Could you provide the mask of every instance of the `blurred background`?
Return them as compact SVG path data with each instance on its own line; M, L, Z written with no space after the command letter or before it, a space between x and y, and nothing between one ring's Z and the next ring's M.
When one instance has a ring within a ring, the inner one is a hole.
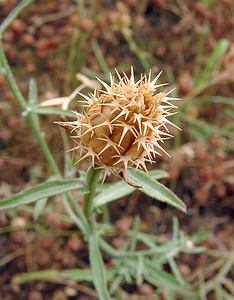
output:
M140 216L142 231L157 236L160 241L171 240L173 216L178 219L180 228L188 235L206 231L208 235L200 244L208 250L192 255L182 254L176 261L179 272L199 293L198 299L234 299L234 286L232 280L234 226L231 217L233 212L234 176L233 135L234 119L234 2L230 0L176 0L130 0L122 1L102 0L90 1L44 0L33 2L9 27L3 37L4 49L23 93L27 98L29 78L34 78L38 85L39 102L71 94L74 89L85 81L94 80L96 76L108 82L110 73L116 68L129 74L130 66L134 66L136 77L152 69L153 75L163 70L160 81L170 83L170 87L177 87L172 96L183 98L178 104L178 113L170 119L183 130L171 129L175 137L166 146L172 158L161 156L151 168L161 168L170 174L163 182L177 194L187 205L189 214L184 214L163 204L153 201L145 195L136 192L109 205L111 220L117 233L110 241L113 247L123 248L129 240L125 233L132 228L135 216ZM69 285L68 281L58 282L36 281L21 285L13 280L17 274L47 269L64 269L87 266L87 248L61 206L61 198L48 201L36 216L32 205L0 213L0 298L4 300L19 299L35 300L48 299L57 300L96 299L93 289L87 284ZM0 197L4 198L34 184L44 181L49 175L48 167L23 117L21 109L0 72ZM62 170L64 163L64 151L70 147L65 136L52 122L62 117L41 115L41 125L53 152ZM139 284L124 283L118 288L124 291L125 299L194 299L190 297L167 298L163 293L156 293L153 284L144 281ZM18 2L14 0L0 0L0 21L4 19ZM70 107L79 111L79 107L74 99ZM113 264L110 258L106 257L107 266ZM72 177L77 171L70 167ZM93 91L86 88L84 92Z

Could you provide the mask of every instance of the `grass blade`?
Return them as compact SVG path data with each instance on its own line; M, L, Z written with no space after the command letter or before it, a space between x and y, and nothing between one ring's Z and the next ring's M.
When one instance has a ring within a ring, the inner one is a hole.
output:
M92 39L91 41L91 45L94 53L99 64L102 69L102 70L104 73L105 74L109 74L111 72L106 62L99 46L96 39Z
M195 89L196 88L200 88L207 80L210 76L211 74L214 70L218 70L222 61L223 57L224 54L228 46L228 41L225 39L220 39L222 40L218 41L215 47L208 58L207 61L206 65L204 69L200 74L197 80L194 84Z

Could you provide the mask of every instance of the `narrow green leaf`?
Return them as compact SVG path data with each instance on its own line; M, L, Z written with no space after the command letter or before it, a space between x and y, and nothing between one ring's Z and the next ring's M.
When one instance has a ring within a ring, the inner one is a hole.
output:
M169 257L168 260L168 262L173 273L179 283L183 285L184 283L185 285L185 281L181 274L177 265L173 257Z
M29 106L27 108L22 114L23 115L28 116L26 115L30 113L31 115L31 119L33 123L33 125L36 129L38 133L39 131L41 135L43 133L41 133L39 117L35 114L31 114L32 112L32 111L31 107L37 103L38 99L38 93L37 84L35 80L33 79L32 78L29 82L29 89L28 102Z
M82 185L79 179L72 179L74 180L60 181L53 181L40 184L28 189L21 192L9 198L2 200L0 200L0 209L4 209L11 208L15 207L19 205L31 203L38 200L49 197L68 192L69 191L77 189L82 188Z
M173 224L172 231L172 238L175 242L179 237L179 223L177 218L175 217L173 217L173 221L172 226Z
M193 242L194 243L199 243L207 239L208 239L209 235L209 232L204 231L200 231L196 233L191 237L191 239Z
M127 184L127 183L123 181L119 181L115 183L108 186L97 195L94 199L94 207L96 208L103 205L118 199L126 196L132 193L135 189L135 188ZM155 179L160 179L168 176L168 173L162 170L155 169L150 171L149 172L150 177L154 178Z
M158 169L153 169L155 170L150 170L149 172L149 176L154 179L157 180L168 177L168 173L166 171Z
M104 74L108 74L111 73L111 72L107 64L100 48L96 39L92 39L91 42L91 46L98 62L104 73Z
M226 259L225 263L221 269L219 271L217 275L218 278L223 278L228 275L228 274L231 270L234 264L234 253L231 253L227 259Z
M155 264L155 261L150 259L145 258L144 261L144 278L156 287L168 290L173 290L180 291L186 288L184 287L189 288L189 285L186 283L182 283L177 280L176 277L171 274L161 269L160 265ZM126 259L125 263L126 267L136 275L138 267L139 267L137 263L138 257L137 257L133 259Z
M15 276L14 279L18 284L22 284L34 281L48 281L55 282L61 278L61 277L77 281L92 281L92 275L90 269L70 269L66 270L59 271L55 270L45 270L33 272L22 273L18 275Z
M99 297L99 299L105 300L109 300L111 298L110 297L106 288L106 276L104 267L100 251L98 244L98 237L94 234L90 233L89 238L89 256L92 272L93 281Z
M137 285L143 284L142 283L144 279L143 280L144 272L144 265L143 256L141 255L140 254L137 258L137 262L136 275L136 279Z
M5 74L6 72L5 68L2 68L0 65L0 74Z
M214 70L218 70L222 61L224 54L228 46L228 41L225 39L220 39L222 40L218 41L215 47L208 58L204 70L200 73L198 78L194 85L195 88L199 88L204 84L205 84L207 80L211 75L211 74Z
M111 284L109 290L111 295L114 294L115 291L120 287L123 280L123 278L122 273L121 275L117 275L111 282Z
M74 112L57 108L43 107L32 107L32 112L35 113L42 115L61 115L70 117L75 118L76 118L76 114Z
M160 183L151 178L149 175L142 171L134 169L130 169L129 168L128 173L129 178L141 186L142 186L141 191L149 196L153 198L171 205L175 207L184 212L186 212L186 207L182 200L177 197L173 192L166 187Z
M66 151L64 155L64 177L66 178L70 178L74 177L77 171L77 170L74 165L74 162L71 157L71 153Z
M13 277L17 284L22 284L35 281L48 281L55 282L61 279L62 278L64 278L79 282L80 281L87 281L91 282L93 281L92 274L90 269L66 269L61 271L55 270L44 270L33 272L21 273ZM109 269L111 270L107 270L107 277L110 281L112 279L116 272L114 269Z
M99 194L94 198L94 208L96 208L113 201L126 196L132 193L135 189L134 187L130 186L124 182L122 181L118 181L120 182L115 183L109 187L108 187Z
M91 269L79 269L75 268L77 269L71 269L63 270L59 272L59 276L62 277L70 279L76 281L88 281L92 282L93 280ZM106 271L107 279L109 280L115 275L115 271L114 269L110 269Z
M77 281L92 281L92 274L90 269L70 269L68 270L64 270L59 273L60 276L62 277L71 279Z
M151 262L149 260L146 264L147 270L149 272L149 276L154 280L154 283L153 284L157 286L159 285L165 287L163 288L167 287L167 289L178 290L184 289L186 286L186 284L181 284L176 278L176 277L171 274L159 269L159 268L153 266Z
M43 211L47 203L48 199L49 198L43 198L39 200L38 200L35 205L34 209L33 218L35 222L39 217Z
M131 253L132 252L135 251L137 243L137 236L139 232L140 228L140 218L137 214L134 219L132 233L131 238L130 245L129 249Z
M58 278L59 272L55 270L42 270L44 271L29 272L20 274L14 277L15 282L19 284L21 284L33 281L51 281L53 282L57 280Z
M30 106L32 106L36 104L38 99L37 95L38 95L37 89L37 85L35 80L33 79L32 78L29 82L29 97L28 102Z
M24 0L20 2L19 3L10 13L1 24L0 29L0 39L4 32L11 24L17 17L29 4L33 2L33 0Z

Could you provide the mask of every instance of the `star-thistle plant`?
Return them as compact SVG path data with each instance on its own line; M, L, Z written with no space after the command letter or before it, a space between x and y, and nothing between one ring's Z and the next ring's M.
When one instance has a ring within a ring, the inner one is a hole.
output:
M101 169L105 169L105 174L111 171L125 178L127 182L141 188L141 191L155 199L172 205L182 211L186 212L186 205L166 187L155 180L163 177L166 173L161 170L156 170L157 175L151 173L147 174L139 170L128 170L128 167L142 168L146 171L146 162L153 162L159 150L166 152L161 145L162 141L172 136L168 133L167 124L173 125L167 118L172 114L171 110L176 107L169 101L178 99L169 97L170 92L158 92L157 88L165 84L156 84L160 74L151 80L151 76L142 75L136 82L132 68L130 79L124 73L122 78L117 72L119 83L114 83L114 77L110 76L110 85L100 80L105 90L96 91L88 96L83 95L86 109L83 115L76 113L77 120L69 122L58 122L60 126L64 127L69 130L76 144L72 150L79 151L80 156L77 162L90 157L91 170L78 178L68 179L62 175L44 136L40 130L40 125L38 115L43 106L49 106L62 105L63 110L56 111L63 114L80 89L88 86L92 88L96 83L85 79L82 85L75 90L70 96L47 100L37 106L37 89L35 81L30 81L28 102L22 93L14 77L7 59L1 39L0 40L0 66L3 70L10 87L22 109L24 115L49 165L53 175L56 175L56 179L52 179L0 201L0 210L28 204L32 202L63 194L64 206L71 219L81 231L88 244L88 252L91 269L91 279L96 289L98 299L103 300L115 299L115 293L108 285L110 280L106 275L106 271L100 248L108 254L115 257L118 250L112 249L104 239L104 231L101 224L96 222L96 209L118 198L119 185L110 185L111 193L106 195L106 188L104 191L96 189ZM0 36L6 29L26 6L30 4L33 0L22 0L0 26ZM142 257L142 262L147 261L143 256L149 250L151 256L155 247L145 250L134 250L137 242L137 225L133 231L133 238L129 250L133 257ZM68 192L78 189L84 196L83 208L72 193ZM123 188L119 196L123 197L129 195L129 186L124 182L120 182ZM77 275L71 275L72 279L77 280ZM43 110L49 114L54 110ZM128 256L128 250L124 251L124 255ZM117 271L116 276L120 275L119 271L114 267ZM76 270L68 273L75 274ZM169 285L172 280L168 277ZM85 188L83 182L86 178ZM88 279L86 274L84 280ZM172 282L177 282L174 278Z
M77 120L70 122L59 122L59 125L69 129L76 144L73 150L79 151L80 157L77 163L86 158L90 158L91 166L97 165L104 169L106 174L110 171L123 175L126 178L127 167L132 166L146 170L146 161L151 162L155 160L155 155L160 154L157 150L167 153L160 144L163 140L172 137L169 133L166 125L169 124L176 126L166 118L172 114L171 110L176 107L169 101L178 99L169 97L170 91L166 93L158 92L157 89L166 84L156 84L161 72L151 81L151 76L141 75L140 80L135 81L133 69L131 69L131 74L129 78L124 72L123 77L116 71L119 80L118 84L114 82L114 78L110 75L110 85L98 79L106 90L96 91L88 96L81 94L84 98L83 102L86 109L83 115L77 113Z

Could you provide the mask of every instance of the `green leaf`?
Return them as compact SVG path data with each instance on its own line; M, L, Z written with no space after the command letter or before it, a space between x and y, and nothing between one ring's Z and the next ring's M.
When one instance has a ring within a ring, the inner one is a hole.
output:
M36 221L39 217L43 211L47 203L48 199L49 198L43 198L39 200L38 200L35 205L33 216L34 221Z
M93 281L99 297L99 299L105 300L109 300L110 298L106 286L106 275L104 266L99 247L98 242L98 238L95 233L90 233L89 238L89 256L92 272Z
M96 208L113 201L126 196L132 193L135 189L135 188L129 185L125 182L124 181L120 181L113 184L106 188L94 198L94 207ZM159 179L163 178L169 175L168 174L168 173L162 170L157 170L157 169L149 172L149 174L152 178Z
M70 269L66 270L63 270L59 272L59 276L62 277L77 281L93 281L93 278L92 273L90 269ZM108 280L112 278L115 273L115 270L113 269L108 269L106 272L106 276Z
M31 107L37 103L38 99L38 91L36 81L33 79L32 78L29 82L29 90L28 101L29 107L28 105L27 109L21 114L26 117L29 112L31 115L32 111ZM31 117L32 121L34 125L33 125L37 131L38 132L40 131L41 133L40 126L40 122L38 116L34 114L32 114Z
M112 72L111 71L108 66L103 55L101 50L98 44L96 39L92 39L91 42L91 46L98 62L104 73L104 74L108 74Z
M77 281L92 281L92 275L90 269L69 269L67 270L58 271L56 270L45 270L33 272L22 273L18 275L15 276L14 279L18 284L23 284L28 282L37 281L46 281L55 282L62 278L61 277Z
M33 79L32 78L29 82L29 96L28 103L31 107L32 106L36 104L38 99L37 94L38 96L37 89L37 85L35 80Z
M79 179L72 179L74 180L60 181L53 181L40 184L28 189L21 192L9 198L2 200L0 200L0 209L4 209L11 208L15 207L19 205L31 203L38 200L49 197L68 192L69 191L81 188L83 187Z
M215 47L208 58L205 66L203 71L200 73L198 78L194 84L194 88L199 88L204 85L211 75L211 74L215 69L216 71L218 70L220 66L224 55L228 46L228 40L224 39L220 39L222 40L218 41Z
M0 74L5 74L6 73L5 68L4 68L0 66Z
M145 258L143 262L144 263L142 271L143 271L143 275L144 279L154 285L155 287L160 288L163 290L171 290L180 291L184 289L184 288L188 289L189 285L188 284L184 282L180 282L175 276L170 273L163 270L162 270L160 265L156 264L154 260L149 259ZM138 257L131 258L133 259L127 258L124 263L131 273L132 271L133 273L133 277L137 276L138 268L139 268L139 264L137 263Z
M140 190L141 191L149 196L153 198L171 205L175 207L184 212L186 212L186 207L182 200L177 197L173 192L166 187L160 183L151 178L148 174L142 171L134 169L128 169L128 177L142 187Z
M118 181L120 182L115 183L109 187L108 187L99 194L94 198L94 208L96 208L113 201L126 196L132 193L135 189L134 187L130 186L124 182L122 181Z
M149 277L153 279L153 283L151 279L151 283L165 287L163 288L167 287L167 289L176 290L180 290L188 286L185 284L180 283L176 278L176 277L165 271L161 270L153 265L152 264L150 261L147 261L146 264L147 270L149 273Z
M70 117L75 118L76 118L76 114L74 112L57 108L41 107L32 107L31 109L33 113L35 113L43 115L61 115Z
M61 271L59 275L62 277L71 279L77 281L92 281L92 274L90 269L68 269L70 270L65 270Z
M59 275L59 272L56 270L42 270L44 271L40 271L32 272L22 273L14 277L15 282L19 284L21 284L33 281L49 281L53 282L57 280Z
M151 178L158 180L163 178L168 177L168 173L166 171L158 169L153 169L155 170L150 170L149 173L148 173Z
M17 17L29 4L33 2L33 0L22 0L24 1L20 1L18 5L13 9L1 24L0 29L0 36L2 36L5 31Z
M207 239L208 239L209 235L209 232L203 231L202 231L195 233L191 238L191 239L193 242L194 243L198 243L203 241Z
M48 281L55 282L61 279L62 278L64 278L79 282L80 281L87 281L91 282L93 281L92 274L90 269L67 269L59 271L55 270L51 269L53 270L44 270L33 272L21 273L13 277L17 284L22 284L34 281ZM111 270L107 270L107 278L112 278L115 273L114 269L109 269Z
M217 275L218 278L222 278L226 277L231 270L234 264L234 253L231 253L226 259L225 263L221 269L219 271Z

